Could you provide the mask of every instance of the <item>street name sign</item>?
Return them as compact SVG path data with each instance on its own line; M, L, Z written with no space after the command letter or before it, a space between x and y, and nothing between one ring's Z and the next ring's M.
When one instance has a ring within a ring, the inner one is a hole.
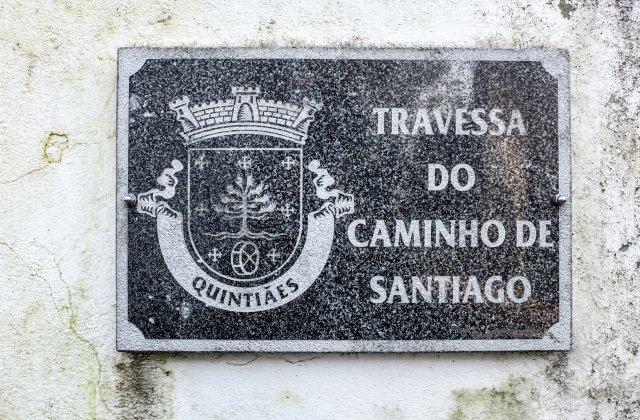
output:
M335 49L273 49L123 48L118 57L117 230L117 349L139 351L200 351L387 352L448 351L568 350L571 343L571 232L569 68L567 51L548 49L501 50Z

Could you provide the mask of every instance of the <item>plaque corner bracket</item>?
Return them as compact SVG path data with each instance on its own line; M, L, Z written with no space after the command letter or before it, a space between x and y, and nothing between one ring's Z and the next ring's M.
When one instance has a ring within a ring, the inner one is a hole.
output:
M148 58L142 49L131 47L122 47L118 49L117 58L119 69L119 76L129 78L138 72L144 65L147 62Z
M557 49L555 50L547 51L543 58L541 56L540 62L543 67L555 80L559 80L564 75L568 73L570 61L568 50L564 49Z
M136 325L129 321L127 321L119 325L116 338L117 346L116 346L118 351L134 351L138 349L139 343L146 340L143 333Z

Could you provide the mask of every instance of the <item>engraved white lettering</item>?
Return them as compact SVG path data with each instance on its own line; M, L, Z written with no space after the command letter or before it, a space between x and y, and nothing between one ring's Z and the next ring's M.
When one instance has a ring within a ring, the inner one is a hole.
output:
M368 301L373 304L452 304L457 305L480 304L501 304L508 301L517 304L525 303L532 297L532 283L524 276L519 275L506 277L500 276L491 276L484 280L480 280L475 276L453 276L447 275L425 276L400 276L396 275L391 278L387 278L378 274L370 279L371 294Z
M376 134L381 135L391 134L396 135L410 135L414 136L438 134L442 135L453 134L460 136L481 136L485 135L496 136L506 135L511 136L515 135L522 136L527 134L525 121L519 109L508 110L499 108L488 109L482 108L469 109L465 108L448 108L436 107L431 109L425 108L410 109L398 107L377 107L372 109L376 124Z

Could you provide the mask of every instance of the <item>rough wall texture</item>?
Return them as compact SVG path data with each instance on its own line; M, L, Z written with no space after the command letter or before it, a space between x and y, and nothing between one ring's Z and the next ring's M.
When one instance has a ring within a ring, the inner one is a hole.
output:
M359 2L320 0L297 6L288 1L203 2L159 1L5 0L0 5L0 163L0 277L2 284L0 340L0 418L143 418L152 417L253 418L257 417L444 418L636 418L640 416L640 282L638 114L640 99L640 1L559 0L526 2L397 1ZM568 354L313 355L131 355L115 353L114 207L116 47L134 45L168 46L189 45L215 46L316 45L446 47L561 47L571 53L574 240L574 349Z

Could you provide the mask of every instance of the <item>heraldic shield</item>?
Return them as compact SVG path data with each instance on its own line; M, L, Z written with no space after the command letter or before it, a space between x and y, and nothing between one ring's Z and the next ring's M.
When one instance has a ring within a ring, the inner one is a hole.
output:
M306 222L302 215L302 148L248 148L237 148L204 149L194 148L189 150L188 202L189 208L189 218L188 222L190 241L199 263L211 272L230 280L242 282L259 281L267 278L287 266L298 247ZM245 139L239 141L247 142L253 139Z
M233 98L191 106L188 96L171 101L169 105L182 125L181 133L187 150L186 163L175 158L157 180L159 187L137 195L137 212L156 218L159 247L167 267L177 282L195 298L215 308L239 312L263 311L284 305L306 291L321 273L329 258L334 236L336 219L354 212L354 196L332 187L336 180L314 158L305 164L303 148L308 136L307 131L321 105L305 98L301 106L261 99L259 87L232 87ZM305 210L304 183L310 180L315 188L317 207ZM187 207L182 210L170 202L181 182L187 189Z

